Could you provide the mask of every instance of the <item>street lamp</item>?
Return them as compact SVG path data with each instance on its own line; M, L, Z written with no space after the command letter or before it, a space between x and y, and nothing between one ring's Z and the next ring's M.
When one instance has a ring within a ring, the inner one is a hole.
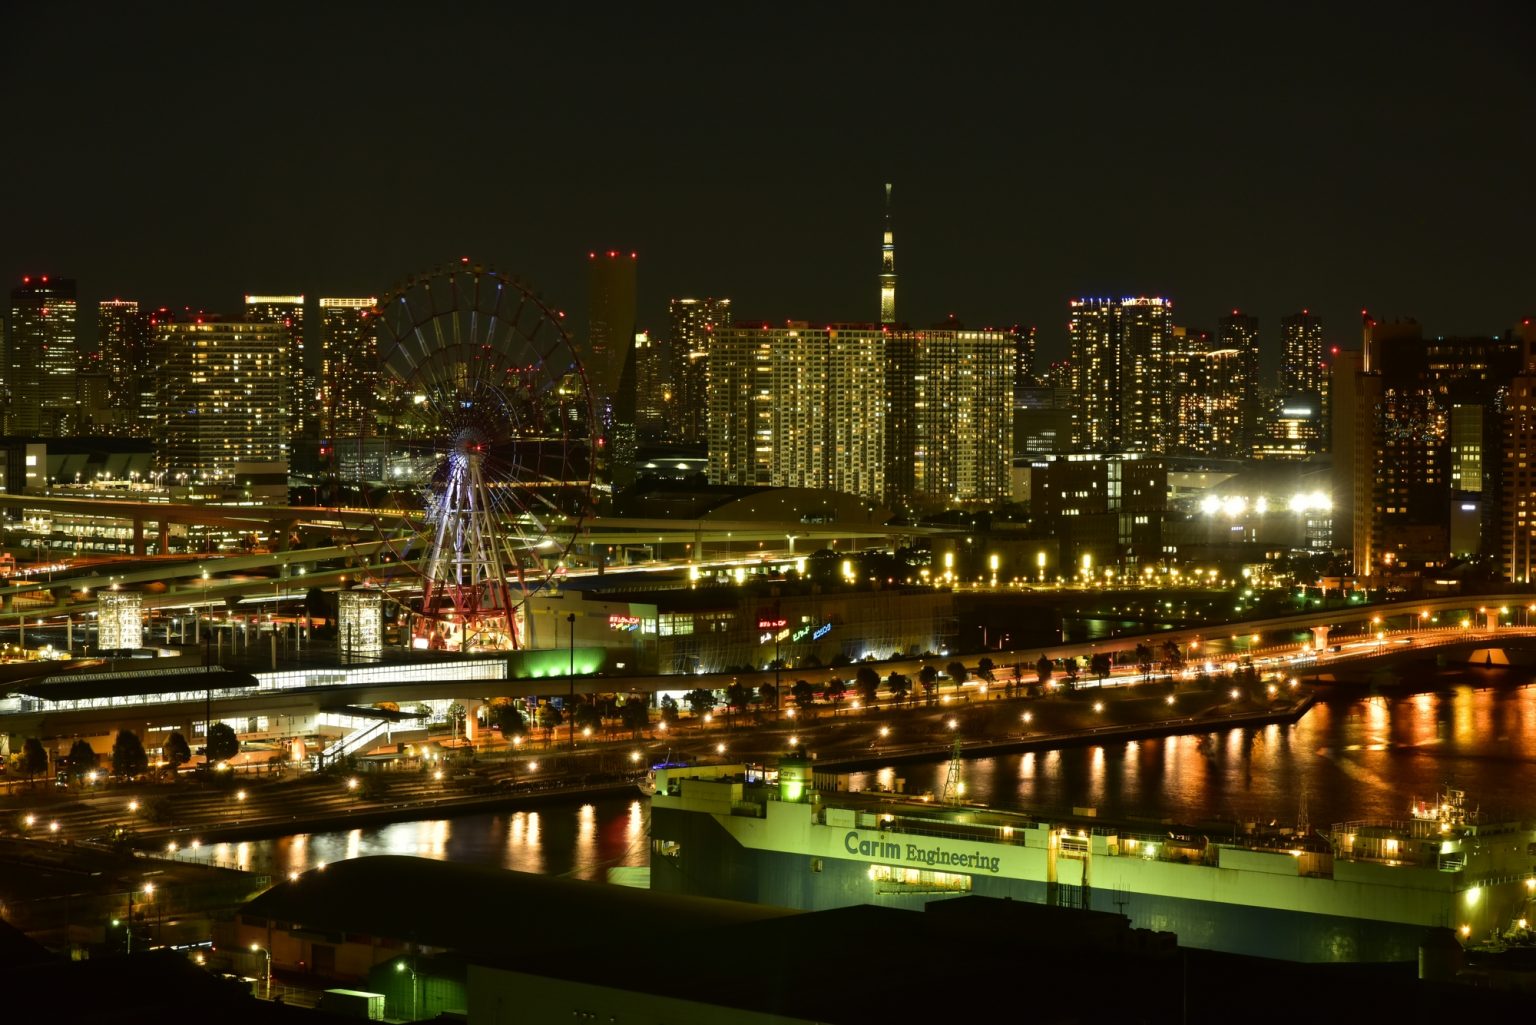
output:
M265 993L266 999L271 1000L271 956L270 952L253 941L250 945L250 949L252 953L262 953L265 957L265 971L264 975L265 983Z
M396 962L396 973L409 972L411 979L411 986L412 1020L416 1020L419 1016L419 1010L417 997L418 977L417 971L403 960Z

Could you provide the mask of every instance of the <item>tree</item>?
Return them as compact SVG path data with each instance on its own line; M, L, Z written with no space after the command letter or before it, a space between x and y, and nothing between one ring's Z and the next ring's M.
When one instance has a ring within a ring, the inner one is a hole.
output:
M146 772L148 768L148 759L140 739L132 730L124 729L119 731L114 741L112 753L112 770L114 775L127 778L138 776Z
M856 673L855 682L861 698L868 707L875 707L877 703L880 678L878 672L868 664L860 665Z
M990 683L994 682L993 672L996 667L992 660L988 657L984 656L978 661L977 670L977 676L985 682Z
M1024 669L1024 663L1020 662L1014 662L1010 668L1010 680L1008 686L1008 691L1010 697L1014 691L1021 691L1021 686Z
M778 695L778 688L774 683L766 682L759 686L758 691L758 695L759 703L765 705L772 705L776 706Z
M1041 686L1043 687L1049 684L1053 676L1054 662L1042 653L1035 667L1038 680Z
M923 688L928 705L934 704L935 691L937 683L938 672L931 664L924 664L918 674L919 681Z
M907 700L911 692L911 679L893 670L889 675L886 682L888 690L892 693L893 702L899 704Z
M834 714L836 714L841 702L845 699L847 688L846 682L841 677L835 676L827 684L825 690L826 697L834 704Z
M504 738L508 739L526 733L526 720L521 711L509 700L493 703L489 711L489 717L492 725L498 727Z
M649 710L643 699L638 695L632 695L620 708L620 717L624 727L630 731L633 737L638 738L640 732L649 725Z
M206 757L209 763L226 761L239 753L240 747L236 732L225 722L215 722L209 730L206 745Z
M1153 666L1154 659L1152 647L1139 642L1135 649L1135 657L1139 673L1145 678L1150 676Z
M702 716L712 710L716 704L716 697L714 691L704 688L699 688L688 691L685 697L686 702L695 716Z
M602 716L601 711L595 702L583 701L576 704L573 710L575 726L579 729L590 728L598 732L602 726Z
M958 692L968 677L968 673L964 665L960 661L956 660L950 662L946 667L946 673L951 677Z
M677 700L669 694L662 697L660 714L662 722L670 726L675 725L679 714Z
M800 679L793 684L791 693L797 706L804 710L809 710L814 703L815 693L814 687L806 680Z
M1110 655L1105 652L1093 653L1090 659L1090 672L1097 680L1101 687L1103 679L1112 673L1112 663Z
M184 736L178 731L173 731L167 738L163 746L163 751L173 773L190 760L192 755L190 746Z
M1163 663L1165 671L1171 674L1175 674L1181 671L1185 662L1184 655L1177 643L1170 640L1163 645Z
M728 710L744 712L750 704L752 696L749 688L734 679L726 689L726 706Z
M81 739L74 742L68 754L68 763L70 772L78 779L88 772L95 769L98 764L98 755L87 741Z
M1069 690L1075 690L1080 670L1080 666L1076 658L1069 656L1064 661L1064 672L1066 680L1066 685Z
M540 705L537 713L539 726L544 732L544 737L546 745L550 742L554 730L561 726L564 722L564 716L561 710L551 702L547 701Z
M27 777L30 785L34 777L47 771L49 761L48 756L39 739L34 737L26 739L23 745L20 768Z

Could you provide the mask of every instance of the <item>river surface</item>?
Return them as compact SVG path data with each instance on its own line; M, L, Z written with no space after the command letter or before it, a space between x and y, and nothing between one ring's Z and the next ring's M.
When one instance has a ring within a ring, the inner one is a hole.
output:
M1524 670L1459 670L1427 678L1421 692L1320 702L1297 723L976 759L962 764L967 799L1003 807L1060 812L1089 806L1108 819L1149 818L1191 823L1223 820L1297 822L1305 799L1307 818L1315 828L1359 818L1406 818L1410 798L1431 799L1446 782L1463 789L1484 814L1536 820L1536 675ZM205 847L179 855L279 876L343 859L374 854L407 854L594 880L608 879L610 868L648 865L648 803L637 797L483 814ZM855 787L891 786L901 777L908 792L942 791L949 766L941 762L857 773Z

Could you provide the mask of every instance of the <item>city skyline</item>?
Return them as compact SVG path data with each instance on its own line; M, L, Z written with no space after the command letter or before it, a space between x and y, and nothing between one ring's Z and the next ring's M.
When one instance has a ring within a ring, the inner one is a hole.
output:
M1080 295L1170 295L1182 324L1210 330L1233 307L1258 317L1267 368L1278 360L1280 318L1307 307L1324 320L1327 345L1356 346L1361 307L1385 319L1408 315L1445 334L1494 334L1530 313L1531 259L1507 243L1532 227L1529 122L1536 90L1516 57L1530 26L1523 12L1489 7L1435 20L1304 9L1277 17L972 13L936 29L892 14L871 22L857 9L757 21L742 12L675 11L582 23L556 13L530 14L518 37L548 45L512 47L512 27L491 8L464 8L477 34L426 23L419 62L429 78L450 43L458 49L443 99L372 72L393 22L387 9L306 11L283 35L297 74L255 88L229 76L278 19L242 24L215 56L193 42L228 17L112 9L69 21L69 7L15 12L1 75L21 108L44 97L71 114L28 123L35 147L0 173L13 202L0 274L74 277L84 306L115 296L168 305L235 309L243 293L372 294L418 270L466 255L538 283L555 307L580 311L587 251L621 249L645 261L638 326L660 333L672 296L730 295L743 316L873 324L882 184L893 182L902 321L921 327L955 313L966 326L1038 325L1042 361L1066 354L1065 300ZM166 125L217 126L233 115L286 117L288 144L208 175L204 163L175 159L158 130ZM447 98L458 88L494 97L484 70L510 45L535 85L507 99L524 134L496 139ZM785 173L755 161L700 159L741 139L783 140L825 155ZM1137 138L1137 163L1084 159L1080 142L1093 136ZM913 59L923 76L862 76L876 60L851 46L869 31L887 60ZM433 140L447 132L485 141L465 159L439 158ZM785 51L793 68L846 68L836 75L765 75ZM136 40L182 55L175 67L138 60ZM959 141L959 159L931 157L933 137ZM66 31L73 45L61 52L25 41ZM550 159L517 161L511 154L553 142ZM1386 71L1417 62L1442 70L1433 77ZM97 174L106 139L118 174ZM863 123L877 92L889 115ZM334 53L325 42L344 33L354 45ZM110 99L91 84L112 78ZM478 202L445 202L467 190Z

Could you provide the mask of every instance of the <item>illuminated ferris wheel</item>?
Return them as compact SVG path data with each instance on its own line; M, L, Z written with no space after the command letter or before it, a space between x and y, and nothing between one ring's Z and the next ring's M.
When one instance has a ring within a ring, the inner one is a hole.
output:
M408 616L411 646L462 651L504 650L523 646L522 616L526 600L561 571L590 505L596 428L591 390L558 313L515 279L465 262L409 279L381 300L374 314L386 409L381 425L385 450L384 486L370 493L374 527L382 544L380 581Z

